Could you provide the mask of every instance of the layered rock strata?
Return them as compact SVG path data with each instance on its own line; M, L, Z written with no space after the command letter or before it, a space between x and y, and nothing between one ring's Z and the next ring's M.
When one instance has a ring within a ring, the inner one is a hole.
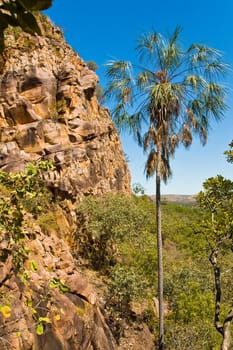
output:
M9 33L7 37L5 56L1 63L0 88L0 170L13 171L21 170L27 162L43 159L53 159L56 169L48 175L47 181L55 188L66 196L74 198L81 195L103 193L109 191L115 191L130 192L130 176L124 156L118 134L111 120L108 110L99 104L95 95L95 91L98 79L95 73L89 69L86 63L65 43L59 30L50 26L48 31L48 24L44 19L41 23L47 30L46 37L32 37L26 34L17 36Z
M10 255L5 263L0 263L0 282L1 300L0 325L0 348L11 350L85 350L89 349L104 350L114 350L116 346L112 335L99 308L95 292L76 269L75 262L65 243L52 233L48 236L43 233L39 227L33 227L37 239L31 240L26 240L25 244L30 252L23 272L15 273L14 264Z

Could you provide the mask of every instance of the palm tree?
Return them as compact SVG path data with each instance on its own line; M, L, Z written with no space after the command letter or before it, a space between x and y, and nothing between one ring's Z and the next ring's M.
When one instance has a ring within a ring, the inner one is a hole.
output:
M212 119L219 120L223 115L225 108L224 98L225 90L218 82L219 78L226 70L226 66L222 61L222 54L218 51L201 44L193 44L184 51L179 44L181 30L178 26L172 35L165 38L157 32L146 34L140 37L136 49L138 56L138 64L136 65L128 61L114 60L107 63L107 76L109 80L106 91L106 96L113 101L114 108L112 112L113 118L120 130L127 129L134 135L147 154L147 159L145 167L146 176L150 177L156 174L156 200L158 275L159 323L159 350L164 349L164 321L163 298L163 272L160 189L162 180L166 183L171 174L170 158L181 143L186 147L191 145L194 133L199 136L202 144L206 143L210 123Z

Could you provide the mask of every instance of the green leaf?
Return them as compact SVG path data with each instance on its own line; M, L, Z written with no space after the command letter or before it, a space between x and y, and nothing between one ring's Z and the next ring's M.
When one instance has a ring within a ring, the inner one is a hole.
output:
M50 288L54 289L58 287L59 287L59 281L54 278L51 280L50 281L50 285L49 283Z
M3 306L0 307L0 312L2 313L5 318L9 318L11 315L11 307L10 307L7 305Z
M30 261L30 267L32 271L36 272L38 269L38 264L34 261L32 261L34 260Z
M69 287L62 283L59 284L59 289L61 293L64 293L69 292L70 288L69 290Z
M29 33L30 34L34 35L36 33L40 35L41 33L41 31L35 18L30 12L19 12L17 16L17 19L19 24L24 31Z
M29 254L30 250L30 248L26 247L24 247L24 252L27 254Z
M45 328L45 326L43 322L42 322L38 323L38 324L36 328L36 334L39 335L43 335Z
M59 291L62 293L68 292L70 290L68 286L66 286L64 281L59 279L53 278L54 279L50 280L50 288L55 289L55 288L59 288Z
M51 319L47 317L39 317L39 322L50 323L51 323Z

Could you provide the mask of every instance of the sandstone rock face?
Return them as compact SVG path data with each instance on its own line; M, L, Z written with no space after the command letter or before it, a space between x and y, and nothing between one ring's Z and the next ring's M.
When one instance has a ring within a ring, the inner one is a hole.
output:
M95 292L76 269L75 262L64 242L59 240L55 234L44 235L40 228L33 227L36 233L36 239L24 241L30 251L24 270L21 274L14 272L12 259L10 255L5 263L0 263L0 278L1 296L1 303L5 300L10 307L8 313L0 312L0 339L1 349L40 350L84 350L88 349L105 350L112 350L116 348L115 342L100 310Z
M0 170L9 171L21 171L29 161L52 159L56 169L47 174L45 181L55 192L61 195L63 206L57 217L58 230L50 228L45 232L39 227L33 227L35 239L24 242L30 253L25 263L25 270L20 273L16 272L10 251L8 258L0 263L0 348L11 350L115 350L116 345L99 307L95 293L77 269L76 262L64 240L76 227L74 206L81 196L89 194L101 194L109 191L130 193L130 175L123 153L118 134L111 120L108 110L99 104L95 95L96 86L98 79L95 73L89 69L86 63L65 43L59 30L52 26L46 21L40 23L45 35L39 38L9 30L6 41L6 50L0 60ZM6 249L3 238L0 242L0 251ZM28 226L35 225L29 217Z
M66 197L76 198L82 195L91 193L95 194L110 191L130 192L130 176L124 157L118 134L111 120L108 110L99 104L95 95L96 86L98 79L95 73L89 69L86 63L64 42L60 33L56 28L50 28L49 36L41 37L31 37L25 34L17 38L9 33L7 41L6 60L1 64L0 87L0 169L7 171L21 170L27 162L42 159L52 159L56 167L55 171L51 172L46 180L55 188Z

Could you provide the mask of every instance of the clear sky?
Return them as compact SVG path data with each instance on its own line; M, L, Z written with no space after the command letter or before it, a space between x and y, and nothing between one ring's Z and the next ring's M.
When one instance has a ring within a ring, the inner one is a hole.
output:
M137 38L143 33L156 31L166 35L167 31L172 32L177 25L181 26L183 30L181 37L183 46L186 47L195 42L202 43L215 48L223 52L225 61L233 67L233 0L168 0L164 1L148 0L101 0L97 1L61 0L53 0L53 6L46 13L56 25L60 26L63 30L67 41L80 56L86 61L95 61L99 67L97 73L100 79L100 84L104 86L106 82L104 74L104 63L113 58L134 61ZM203 181L208 178L220 174L229 179L233 178L233 165L227 163L223 152L228 149L228 145L233 138L233 72L229 72L226 84L229 90L227 101L229 107L223 121L213 124L205 147L200 145L199 140L195 140L188 150L181 148L177 150L175 157L171 162L173 175L168 184L162 186L162 194L195 194L201 190ZM145 189L148 194L155 194L155 179L146 180L144 172L145 156L129 135L125 134L121 136L123 148L129 159L129 165L133 183L140 183Z

